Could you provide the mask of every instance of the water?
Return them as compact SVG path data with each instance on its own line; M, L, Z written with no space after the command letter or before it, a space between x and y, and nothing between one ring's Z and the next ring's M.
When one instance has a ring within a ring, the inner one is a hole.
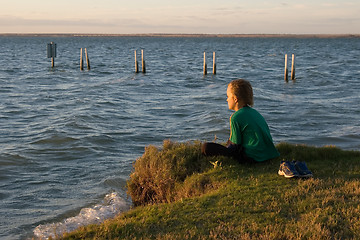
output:
M27 239L35 236L46 237L54 233L71 230L78 225L101 221L127 209L131 201L127 198L125 186L134 161L141 155L148 144L161 145L164 138L176 141L201 140L213 141L215 134L219 142L227 140L229 133L229 118L232 112L227 109L226 88L229 81L240 77L248 80L254 85L255 107L267 119L275 144L284 141L318 146L335 145L344 149L358 150L360 146L360 67L358 59L360 54L360 38L325 39L288 38L166 38L120 37L0 37L0 200L0 239ZM285 83L283 77L284 53L296 55L296 82ZM134 50L138 50L138 59L143 48L148 72L134 74ZM79 67L80 47L88 49L92 70L80 72ZM46 44L52 41L58 44L54 70L46 54ZM202 75L203 51L207 53L209 75ZM217 75L211 75L212 51L216 51L217 63Z

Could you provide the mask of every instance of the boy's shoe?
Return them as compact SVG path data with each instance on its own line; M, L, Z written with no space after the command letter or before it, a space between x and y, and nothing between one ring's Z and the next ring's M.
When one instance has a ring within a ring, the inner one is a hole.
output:
M305 162L295 161L294 164L296 168L296 169L300 175L300 177L306 178L313 177L313 176L312 172L308 169L306 164Z
M278 173L278 174L287 178L299 177L300 175L299 173L296 169L294 162L287 161L283 161L280 163L280 167Z

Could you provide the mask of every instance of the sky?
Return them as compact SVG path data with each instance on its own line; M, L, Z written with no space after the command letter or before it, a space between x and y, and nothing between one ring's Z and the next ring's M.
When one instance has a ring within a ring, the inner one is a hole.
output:
M360 0L354 0L254 0L60 0L56 1L42 0L0 0L0 33L63 33L118 34L155 33L204 34L360 34Z

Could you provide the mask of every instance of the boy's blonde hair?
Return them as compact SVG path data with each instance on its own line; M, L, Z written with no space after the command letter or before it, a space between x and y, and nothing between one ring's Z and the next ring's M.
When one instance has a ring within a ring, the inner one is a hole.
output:
M243 79L238 79L231 81L229 84L230 87L231 85L232 92L238 99L242 101L245 105L252 106L254 105L253 94L253 90L251 85L250 82L247 81Z

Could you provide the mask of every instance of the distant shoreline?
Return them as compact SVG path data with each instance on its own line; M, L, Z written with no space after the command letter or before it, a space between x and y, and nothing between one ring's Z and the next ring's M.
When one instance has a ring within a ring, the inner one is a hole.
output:
M213 38L219 37L220 38L360 38L360 34L166 34L160 33L138 34L85 34L63 33L0 33L0 37L170 37L180 37L199 38L203 37Z

